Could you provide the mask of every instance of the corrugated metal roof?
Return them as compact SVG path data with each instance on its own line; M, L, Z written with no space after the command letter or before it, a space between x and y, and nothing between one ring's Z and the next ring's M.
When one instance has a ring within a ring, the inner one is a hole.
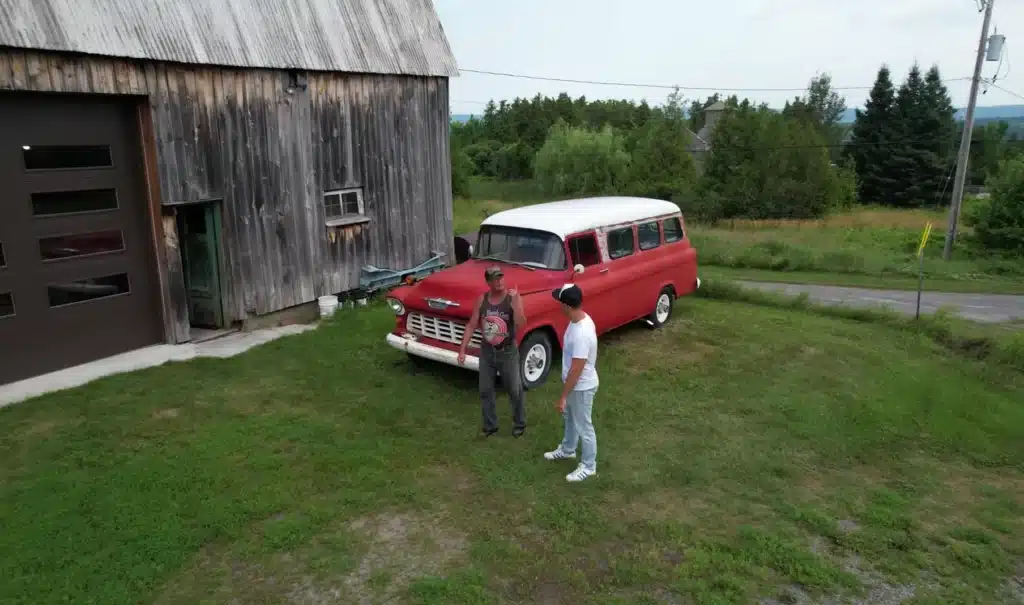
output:
M458 73L456 63L431 0L0 0L0 46L210 65L455 77Z

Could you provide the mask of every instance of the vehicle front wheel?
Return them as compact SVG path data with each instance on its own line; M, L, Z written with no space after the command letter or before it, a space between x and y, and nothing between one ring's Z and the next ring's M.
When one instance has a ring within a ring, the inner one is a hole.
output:
M528 390L539 387L545 382L550 371L553 360L553 347L549 335L542 331L534 331L525 338L520 347L521 378L524 388Z
M670 318L674 307L675 296L673 290L669 287L665 287L659 294L654 309L647 318L650 326L655 329L659 328L665 324Z

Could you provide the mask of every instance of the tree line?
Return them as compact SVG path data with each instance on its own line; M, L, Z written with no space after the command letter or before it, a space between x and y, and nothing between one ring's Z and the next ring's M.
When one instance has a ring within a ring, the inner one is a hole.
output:
M806 90L778 111L746 99L716 95L686 102L677 89L659 106L642 101L574 99L564 95L488 103L482 116L451 126L453 189L456 196L467 196L470 179L475 176L504 180L534 179L551 197L608 194L654 197L675 200L691 216L708 221L732 218L813 218L859 202L904 208L948 205L961 126L955 119L955 110L937 65L924 72L915 64L897 87L887 66L881 66L864 109L858 109L852 126L841 124L847 101L833 87L829 74L814 76ZM1022 153L1022 142L1006 136L1007 123L988 123L975 129L970 166L970 184L979 185L996 176L1007 158Z

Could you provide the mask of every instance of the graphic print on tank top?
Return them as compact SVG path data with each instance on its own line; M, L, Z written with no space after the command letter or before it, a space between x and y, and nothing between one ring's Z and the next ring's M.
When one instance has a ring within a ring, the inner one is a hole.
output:
M484 342L493 347L501 347L510 336L514 329L511 305L507 297L497 304L493 304L485 296L481 311L481 332Z
M483 318L481 331L484 340L492 346L499 346L505 341L508 336L508 322L502 317L500 312L491 310Z

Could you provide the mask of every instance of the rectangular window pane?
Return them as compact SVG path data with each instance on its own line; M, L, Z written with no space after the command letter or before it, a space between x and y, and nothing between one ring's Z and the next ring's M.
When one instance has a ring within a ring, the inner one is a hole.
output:
M15 314L15 310L13 296L10 292L5 293L0 293L0 318L12 316Z
M324 196L325 217L329 219L342 216L341 196L335 192Z
M624 257L630 255L634 252L634 236L632 227L628 227L609 232L607 238L609 254L610 258L615 259Z
M359 209L359 201L358 194L354 192L349 192L342 195L343 203L343 210L345 215L356 215L360 214Z
M6 262L4 252L3 245L4 244L0 243L0 268L4 267L6 266Z
M121 230L110 230L99 232L48 237L39 239L39 243L42 260L49 261L124 250L124 244Z
M24 146L23 153L25 168L29 170L84 168L107 167L112 166L112 158L109 146Z
M55 307L98 299L130 292L128 274L122 273L103 277L84 279L64 284L52 284L48 286L49 305Z
M657 222L651 222L639 225L637 229L638 233L639 246L641 250L649 250L657 247L660 243L660 234L659 227Z
M683 236L682 226L678 217L674 217L665 220L663 225L665 240L667 242L673 242L681 240Z
M574 267L577 263L586 267L600 264L601 260L600 254L595 237L591 235L586 236L582 236L571 239L569 243L570 251Z
M33 193L31 197L34 216L42 216L111 210L118 208L116 189L96 189L91 190Z

